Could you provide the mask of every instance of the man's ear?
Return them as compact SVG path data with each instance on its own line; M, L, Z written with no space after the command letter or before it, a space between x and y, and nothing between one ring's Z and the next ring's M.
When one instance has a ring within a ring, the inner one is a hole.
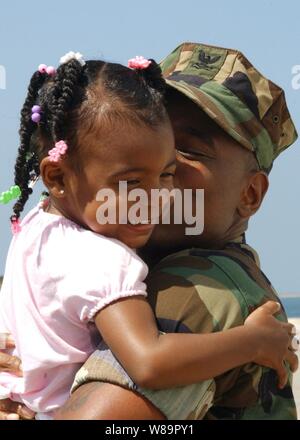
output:
M40 173L44 183L47 188L52 196L56 198L61 198L65 196L64 192L65 188L64 181L65 173L64 168L60 162L53 162L47 157L41 161L40 166Z
M237 208L239 215L243 218L248 218L255 214L260 207L269 186L269 180L267 175L263 171L259 171L252 175L248 178L246 183L241 194L240 202Z

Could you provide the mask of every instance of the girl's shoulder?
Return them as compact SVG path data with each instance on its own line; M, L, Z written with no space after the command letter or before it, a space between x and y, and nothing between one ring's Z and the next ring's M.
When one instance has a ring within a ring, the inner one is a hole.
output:
M77 255L75 266L80 267L84 264L85 268L87 263L89 266L88 272L96 273L100 270L103 275L106 274L127 273L127 277L130 272L133 276L137 273L142 273L145 278L148 272L148 268L144 261L137 255L135 251L116 239L111 238L86 230L82 230L80 236L80 238L75 246L75 240L72 242L73 250L69 249L72 255Z
M135 251L116 239L110 238L85 229L67 218L46 212L39 206L30 211L24 219L21 225L29 246L33 246L37 249L43 261L47 261L54 267L58 265L74 269L84 267L93 270L100 267L108 271L110 268L123 268L134 265L146 270L146 265L138 256Z
M49 278L60 280L58 288L59 292L68 292L63 296L68 301L75 298L80 298L85 302L89 300L93 303L93 310L99 298L99 291L105 299L105 304L109 304L109 298L121 298L120 291L124 294L130 292L145 292L144 281L148 274L148 267L134 251L116 239L109 238L85 229L69 221L61 220L54 240L49 241L49 245L44 249L46 256L42 260L48 259Z

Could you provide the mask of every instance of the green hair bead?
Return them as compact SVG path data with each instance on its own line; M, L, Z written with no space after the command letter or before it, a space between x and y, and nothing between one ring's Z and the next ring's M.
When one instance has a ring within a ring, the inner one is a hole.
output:
M2 194L0 196L0 204L7 204L14 199L19 198L21 194L21 191L19 186L17 185L13 185L8 191L2 192Z
M10 187L10 191L12 195L13 199L19 198L21 194L21 191L19 186L17 185Z
M11 196L9 191L5 191L7 192L3 192L0 197L0 203L5 204L9 203L11 199Z

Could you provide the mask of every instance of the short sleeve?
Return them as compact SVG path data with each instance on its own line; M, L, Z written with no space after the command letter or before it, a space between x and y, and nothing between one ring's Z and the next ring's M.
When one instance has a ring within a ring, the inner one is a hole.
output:
M62 282L60 286L64 292L63 297L63 306L71 319L79 320L82 322L89 322L102 309L113 302L127 297L138 296L147 296L145 280L148 270L146 264L137 256L135 252L116 240L111 240L104 237L97 237L96 234L87 234L85 243L82 247L80 254L76 253L76 258L71 258L72 265L69 264L67 274Z

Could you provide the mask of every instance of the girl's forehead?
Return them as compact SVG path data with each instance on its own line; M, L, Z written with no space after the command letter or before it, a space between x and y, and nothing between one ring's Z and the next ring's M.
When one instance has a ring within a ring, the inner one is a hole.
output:
M175 155L174 135L171 128L162 126L161 127L151 128L142 125L135 127L120 128L117 130L112 130L108 133L97 136L91 133L84 139L81 142L80 148L83 161L91 167L101 167L106 175L118 172L123 169L149 169L155 166L159 167L170 161Z
M79 146L80 150L85 150L85 154L98 155L104 157L109 157L117 155L121 157L125 157L129 154L143 152L149 154L149 151L159 148L163 150L166 148L172 148L174 145L173 133L171 125L167 122L156 127L150 127L143 123L132 123L129 122L125 123L112 124L111 127L105 126L93 126L90 130L86 130L78 136Z

